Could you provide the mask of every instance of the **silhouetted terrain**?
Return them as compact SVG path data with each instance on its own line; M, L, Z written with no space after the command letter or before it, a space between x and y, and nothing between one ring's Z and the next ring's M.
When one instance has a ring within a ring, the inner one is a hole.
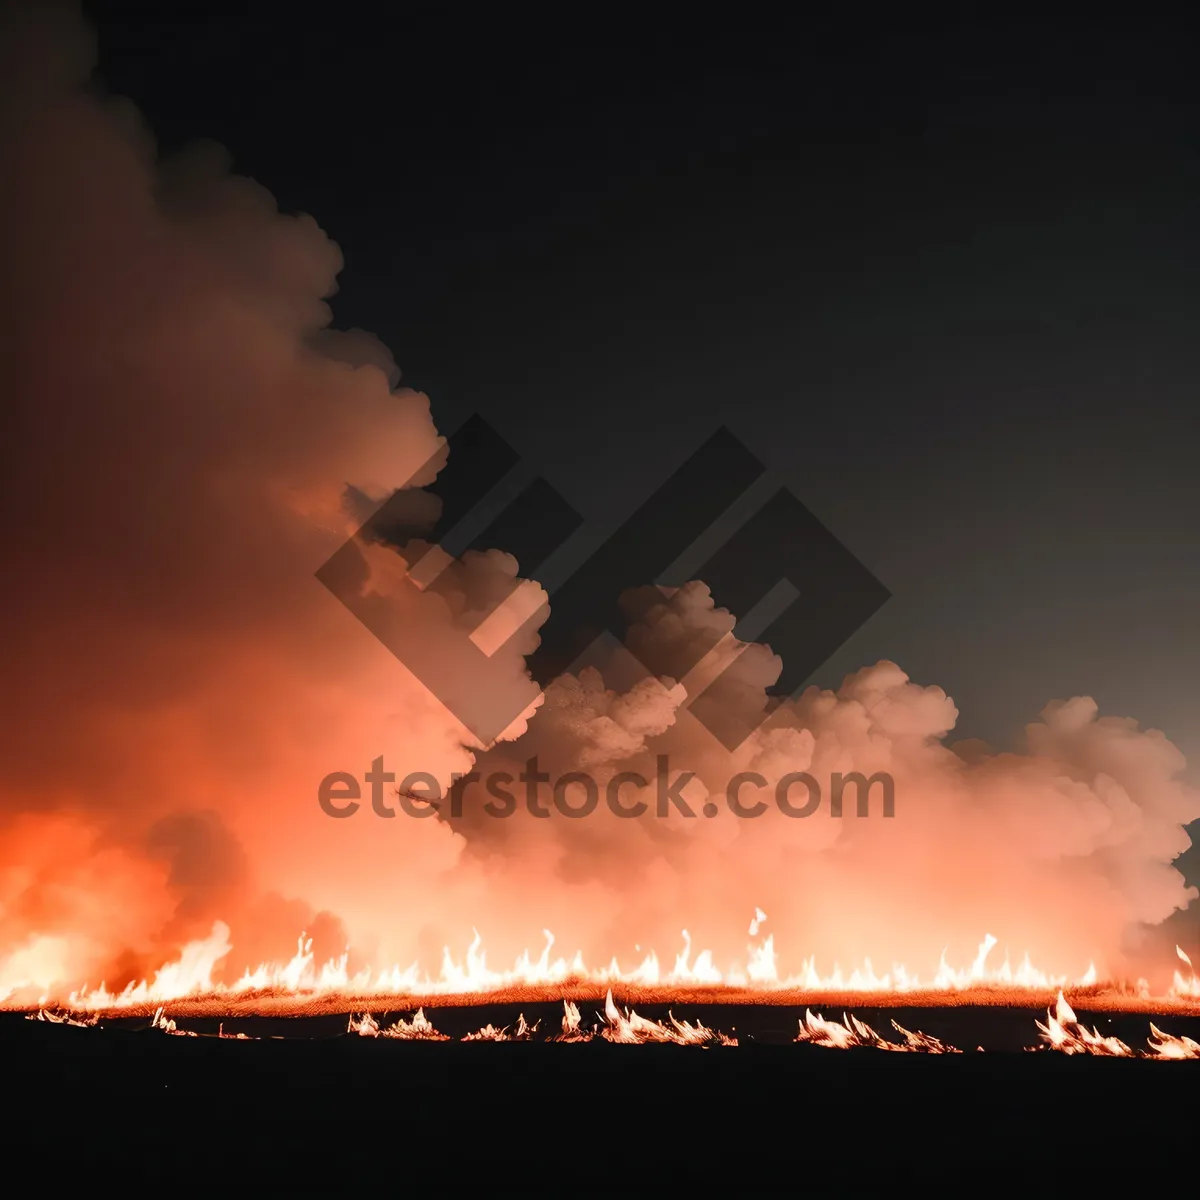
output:
M265 1040L172 1037L148 1028L64 1028L5 1014L0 1020L11 1165L21 1159L44 1184L87 1183L206 1191L245 1186L334 1189L481 1186L496 1192L640 1191L719 1186L747 1193L772 1187L836 1195L912 1182L939 1194L1001 1189L1036 1194L1121 1181L1149 1187L1191 1170L1200 1063L1084 1058L1017 1050L940 1056L790 1045L796 1013L758 1010L679 1014L740 1035L738 1048L643 1046L404 1042L343 1035L345 1020L237 1022ZM1034 1041L1031 1013L923 1010L921 1028L965 1047ZM462 1009L428 1013L439 1030L455 1037L516 1014ZM1110 1031L1144 1047L1145 1019L1115 1019ZM547 1013L538 1035L557 1032L557 1019Z

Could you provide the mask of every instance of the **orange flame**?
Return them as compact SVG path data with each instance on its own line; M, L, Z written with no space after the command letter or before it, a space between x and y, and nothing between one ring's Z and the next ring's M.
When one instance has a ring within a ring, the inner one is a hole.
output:
M826 1018L807 1009L795 1041L835 1049L870 1048L892 1051L934 1053L938 1054L961 1053L958 1049L927 1034L910 1031L893 1021L893 1028L905 1038L903 1044L886 1040L871 1027L852 1015L844 1014L842 1024Z
M518 1041L531 1041L540 1024L536 1021L531 1027L527 1023L523 1014L519 1014L516 1028L510 1031L508 1026L498 1029L490 1023L474 1033L466 1035L463 1040L467 1042L474 1041L493 1041L497 1042Z
M1181 997L1200 998L1200 976L1197 976L1190 957L1177 944L1176 952L1179 959L1186 964L1191 973L1189 977L1185 977L1182 972L1177 969L1174 974L1172 994Z
M1089 1029L1079 1022L1073 1009L1060 991L1053 1014L1048 1011L1046 1023L1036 1022L1044 1047L1070 1055L1081 1054L1114 1057L1135 1057L1178 1060L1200 1058L1200 1044L1186 1037L1175 1037L1165 1033L1151 1023L1150 1052L1136 1052L1116 1037L1104 1037L1096 1028Z
M449 1041L449 1037L440 1033L425 1016L423 1009L418 1009L411 1022L400 1018L391 1026L381 1028L377 1020L369 1013L365 1013L358 1020L351 1014L348 1024L348 1033L357 1033L362 1036L391 1038L405 1040L418 1040Z
M84 1017L78 1017L68 1013L60 1013L42 1008L34 1013L27 1014L25 1019L57 1024L61 1024L79 1027L95 1027L99 1021L99 1013Z
M615 1005L611 990L607 994L605 1009L605 1023L600 1032L603 1039L620 1044L658 1043L682 1045L723 1046L738 1046L737 1039L709 1029L700 1023L693 1025L678 1020L670 1013L666 1023L654 1022L640 1016L633 1010L624 1013Z
M1151 1050L1150 1057L1173 1060L1192 1059L1200 1059L1200 1043L1186 1037L1176 1037L1165 1033L1151 1022L1151 1036L1148 1040Z
M615 1044L665 1044L699 1046L739 1046L738 1038L714 1030L697 1021L694 1025L669 1013L666 1021L658 1022L643 1017L632 1009L621 1011L609 989L598 1027L585 1028L578 1005L565 999L560 1033L546 1040L558 1043L591 1042L596 1036ZM1082 1024L1061 991L1045 1022L1035 1021L1041 1040L1029 1050L1051 1050L1067 1054L1169 1061L1200 1060L1200 1041L1167 1033L1151 1022L1147 1051L1136 1051L1115 1036L1106 1036ZM844 1014L841 1023L807 1009L794 1042L834 1049L866 1048L894 1052L960 1054L960 1049L924 1032L909 1030L894 1020L890 1024L903 1041L890 1041L853 1014ZM384 1028L371 1013L348 1017L347 1033L363 1036L408 1040L449 1041L418 1008L411 1020L400 1019ZM533 1042L541 1022L530 1025L521 1013L515 1027L487 1025L461 1039L465 1042ZM99 1022L99 1014L82 1017L41 1009L25 1018L60 1025L95 1027ZM160 1005L149 1027L173 1036L197 1037L205 1035L179 1028ZM222 1023L216 1036L223 1039L258 1040L244 1033L226 1034Z
M578 952L572 958L552 957L554 935L545 930L546 944L536 959L525 950L509 970L491 970L478 932L461 961L445 947L440 974L431 977L416 964L349 973L347 953L318 967L312 953L312 941L301 934L295 956L285 964L263 963L230 985L216 981L218 966L231 952L228 927L218 921L207 938L186 945L179 958L158 970L152 982L143 980L113 994L103 982L94 990L85 986L70 992L65 1003L71 1010L95 1012L144 1007L189 998L233 999L268 994L279 996L372 998L488 994L515 988L547 988L573 983L651 987L693 987L782 991L891 993L954 992L983 986L1046 991L1063 987L1089 988L1099 983L1094 964L1078 979L1049 974L1031 963L1027 954L1015 969L1007 958L996 967L988 962L998 939L987 934L969 968L951 967L943 953L937 974L923 979L901 964L878 974L869 960L846 974L838 964L822 974L812 959L805 960L798 974L780 975L773 937L749 946L745 964L721 971L707 949L694 956L690 933L683 931L683 946L670 970L664 970L653 949L633 968L623 968L615 958L604 968L589 967ZM1173 995L1200 998L1200 979L1187 980L1177 971ZM13 984L0 997L0 1004L14 1005L21 989Z
M1101 987L1094 964L1078 979L1053 975L1033 965L1027 953L1015 969L1007 957L997 966L990 961L998 939L986 934L970 967L951 967L944 951L936 974L922 978L901 964L878 974L869 960L847 974L835 963L831 972L819 972L813 959L805 960L799 973L785 974L779 970L773 936L748 945L744 963L720 970L709 950L694 953L690 932L683 930L683 945L669 971L651 949L635 967L622 967L614 958L602 969L588 966L579 952L570 958L551 956L556 939L545 929L546 944L537 958L523 951L509 970L492 970L477 931L462 960L444 948L440 973L433 977L417 965L348 971L348 953L317 966L310 938L300 935L295 955L287 963L262 963L229 985L219 980L219 967L232 950L229 927L217 921L208 937L186 945L177 959L157 970L152 981L143 980L113 994L103 982L94 991L86 986L70 991L53 984L32 997L19 980L0 992L0 1007L92 1014L159 1007L184 1000L216 1006L245 1005L268 998L302 1009L316 1000L365 1008L374 1000L497 995L505 991L551 993L577 987L660 989L672 994L694 989L752 992L751 1000L799 992L810 998L848 993L905 995L955 993L991 989L1050 993ZM1190 976L1177 968L1167 1001L1200 1001L1200 982L1185 951L1176 947L1178 958L1190 969ZM767 917L757 908L750 927L752 936ZM1138 980L1138 999L1150 1000L1149 985ZM1130 997L1128 986L1107 984L1119 997ZM1061 1022L1052 1036L1070 1044Z
M163 1007L159 1007L155 1012L151 1027L160 1030L168 1035L177 1036L198 1037L196 1032L179 1029L173 1019L165 1017Z
M564 1000L564 1015L562 1019L561 1033L551 1040L564 1043L577 1043L591 1041L595 1036L594 1031L583 1028L579 1009L574 1003Z

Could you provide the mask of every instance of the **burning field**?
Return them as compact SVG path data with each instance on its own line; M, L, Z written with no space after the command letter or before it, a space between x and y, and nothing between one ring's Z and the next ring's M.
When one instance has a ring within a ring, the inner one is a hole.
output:
M1052 1006L1060 989L1098 1010L1186 1015L1199 1000L1193 929L1178 919L1198 894L1175 866L1200 807L1180 753L1163 735L1078 697L1046 705L1015 752L952 739L959 711L949 696L885 661L792 699L771 695L783 665L768 646L743 642L703 581L662 589L644 580L621 598L625 641L603 640L540 689L529 672L554 600L501 544L448 556L425 540L443 513L447 472L493 480L495 452L441 436L428 397L401 386L391 354L370 335L330 327L341 253L309 217L292 217L209 146L162 157L134 110L96 85L90 32L67 10L44 4L7 21L1 150L4 263L23 302L10 325L1 370L21 436L2 443L6 566L4 670L14 699L0 727L0 1005L23 1010L227 1015L364 1011L489 999L597 1004L612 990L630 1003L854 1006L857 1002ZM739 719L750 732L731 749L692 704ZM510 714L496 736L482 739L454 714ZM408 668L358 618L404 636ZM857 804L820 792L823 780L858 781ZM335 598L317 575L335 559L349 589ZM364 518L400 501L392 526L364 535ZM549 920L544 949L527 947Z
M987 1007L895 1007L897 996L861 996L850 1012L695 995L682 1005L630 1004L614 990L597 1003L484 1000L404 1011L297 1016L170 1017L165 1006L148 1015L51 1012L0 1014L8 1084L38 1119L20 1122L24 1152L53 1165L69 1130L72 1158L51 1170L57 1178L83 1178L101 1167L147 1185L167 1177L270 1187L285 1179L308 1188L335 1189L387 1178L396 1170L486 1185L495 1177L527 1179L523 1191L643 1191L649 1185L768 1192L791 1164L817 1187L849 1194L901 1183L937 1191L995 1161L1036 1192L1154 1180L1190 1156L1197 1069L1181 1063L1200 1062L1200 1016L1173 1012L1170 1021L1072 1006L1060 992L1047 1012L1025 1007L1014 993ZM82 1121L64 1126L79 1098L95 1095ZM1114 1131L1106 1153L1094 1153L1097 1130ZM1080 1151L1064 1153L1064 1137Z
M874 1006L865 1018L843 1012L840 1021L806 1009L796 1021L795 1037L784 1039L782 1022L796 1009L786 994L768 1007L746 1004L744 997L693 996L689 1008L703 1012L703 1019L681 1021L671 1009L657 1019L616 1003L611 989L592 1013L587 1004L564 1000L560 1010L536 1000L522 1006L514 1021L503 1015L513 1007L498 1000L483 1006L466 1002L453 1009L427 1014L423 1005L408 1015L364 1013L323 1017L314 1012L270 1019L271 1004L256 1004L248 1018L221 1019L204 1013L212 1005L192 1004L193 1020L175 1020L160 1006L148 1021L124 1013L104 1020L100 1015L42 1009L24 1019L69 1027L155 1031L175 1037L212 1037L237 1040L329 1037L338 1032L366 1038L415 1042L538 1042L578 1044L600 1041L620 1045L667 1045L712 1048L739 1047L744 1041L764 1045L792 1042L837 1050L866 1050L943 1055L964 1052L944 1037L905 1027L892 1015L929 1020L954 1031L958 1040L999 1035L992 1052L1051 1051L1069 1055L1172 1061L1200 1060L1200 1043L1190 1036L1168 1034L1151 1022L1142 1047L1133 1047L1112 1031L1118 1017L1122 1030L1135 1027L1131 1014L1092 1005L1093 1016L1107 1031L1080 1019L1061 991L1043 1018L1024 1031L1028 1046L1021 1041L1017 1017L1029 1021L1016 996L1009 992L982 1011L971 1001L948 1010L927 1005L903 1009ZM1172 1015L1200 1036L1200 1011ZM663 1009L664 1003L648 996L643 1011ZM868 1020L875 1021L886 1032L882 1036ZM724 1028L710 1027L705 1021L720 1023ZM970 1050L988 1053L981 1044Z
M1176 866L1200 810L1181 752L1162 734L1079 696L1046 704L1012 752L954 738L958 707L887 660L793 698L773 695L783 664L768 646L737 640L734 619L700 579L667 589L646 578L620 597L625 640L601 639L541 688L530 671L555 600L503 544L446 555L432 535L448 504L438 485L452 469L491 480L493 464L439 434L428 397L403 386L389 351L368 334L331 328L341 253L309 216L289 216L209 145L162 157L136 111L95 85L91 36L70 11L45 3L0 30L0 251L17 308L1 336L0 391L14 406L18 436L0 441L5 711L0 727L0 1020L10 1092L34 1097L47 1163L74 1134L60 1123L81 1104L94 1160L126 1172L111 1122L145 1121L163 1102L193 1104L186 1128L151 1128L139 1159L146 1178L183 1170L206 1143L270 1126L278 1153L320 1156L313 1177L332 1178L347 1148L383 1146L365 1104L393 1105L388 1132L450 1155L474 1135L430 1128L433 1098L496 1122L534 1113L565 1170L587 1127L604 1144L655 1137L705 1148L733 1106L750 1127L813 1138L853 1086L897 1113L890 1155L963 1165L972 1155L948 1096L971 1097L1016 1146L1018 1111L1050 1085L1044 1140L1073 1115L1101 1122L1096 1080L1123 1104L1188 1111L1200 1062L1200 944L1184 918L1198 894ZM825 1089L827 1106L807 1123L772 1097L794 1088ZM751 731L731 749L698 718L719 709ZM365 537L362 522L399 498L403 520ZM500 1184L526 1131L513 1129L494 1154ZM821 780L858 781L857 804L820 795ZM455 713L512 717L489 737ZM404 664L371 631L384 627L412 651ZM674 1122L637 1109L653 1088ZM1100 1158L1098 1125L1080 1136L1080 1154ZM336 560L345 604L317 573ZM746 1130L726 1137L755 1171ZM953 1145L926 1152L939 1120ZM703 1161L680 1171L681 1182L704 1180ZM592 1110L550 1110L585 1094ZM905 1125L914 1105L933 1124ZM331 1132L313 1114L337 1108Z
M883 1038L855 1016L829 1022L811 1006L921 1011L1020 1009L1050 1004L1039 1044L1063 1051L1135 1057L1133 1049L1081 1026L1067 997L1093 1012L1128 1017L1134 1013L1200 1020L1200 983L1184 950L1175 948L1181 965L1167 994L1154 996L1143 979L1135 985L1099 982L1093 967L1075 982L1047 976L1025 959L1015 970L1008 961L990 965L995 939L985 938L970 968L956 970L943 960L937 975L924 981L900 968L879 976L870 968L821 976L810 961L799 976L779 977L772 938L750 948L751 969L720 974L705 950L692 961L690 938L668 971L651 952L636 969L623 971L615 960L604 970L589 970L581 957L552 959L553 936L537 960L524 953L510 971L489 970L478 936L461 963L446 948L439 977L422 976L417 967L348 975L345 957L316 967L311 942L302 936L293 959L284 964L263 964L228 986L213 982L214 967L229 951L226 928L218 925L209 939L187 946L178 961L159 969L152 982L141 981L113 994L104 986L73 991L57 1004L43 994L28 1018L87 1027L154 1016L150 1027L172 1033L199 1034L175 1021L253 1018L302 1021L352 1011L347 1031L367 1036L413 1040L449 1040L430 1023L424 1008L449 1011L501 1006L562 1004L561 1029L540 1040L585 1042L595 1037L620 1043L739 1044L731 1035L676 1020L649 1020L617 1005L613 997L644 1007L685 1006L723 1012L806 1008L796 1040L832 1047L958 1052L936 1038L889 1021L900 1040ZM535 1041L543 1020L530 1025L521 1011L515 1024L481 1026L460 1040ZM1194 1058L1195 1041L1166 1035L1152 1024L1151 1057ZM415 1016L382 1026L375 1014L415 1009ZM602 1003L597 1024L585 1026L579 1008ZM9 1010L22 1011L22 997L14 991L5 998ZM751 933L767 918L757 909Z

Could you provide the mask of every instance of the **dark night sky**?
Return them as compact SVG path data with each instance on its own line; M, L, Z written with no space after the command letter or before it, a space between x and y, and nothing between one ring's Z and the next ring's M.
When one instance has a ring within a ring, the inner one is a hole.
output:
M800 24L765 35L691 25L647 29L596 9L586 39L572 21L514 20L487 28L469 10L438 25L433 6L401 5L391 18L345 2L311 16L278 10L92 3L108 86L135 99L168 147L199 136L217 140L290 211L310 211L346 253L336 321L376 332L393 350L409 384L428 391L443 432L480 411L604 534L720 423L727 423L892 591L894 597L817 676L822 685L883 656L956 697L963 733L1005 743L1052 698L1089 693L1109 712L1161 728L1200 763L1197 419L1200 108L1185 26L957 25Z

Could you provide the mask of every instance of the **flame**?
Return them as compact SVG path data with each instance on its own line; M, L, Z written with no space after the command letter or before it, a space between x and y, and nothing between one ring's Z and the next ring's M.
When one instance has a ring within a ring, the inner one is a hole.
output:
M562 1019L561 1033L551 1040L558 1042L570 1043L589 1042L595 1037L594 1031L582 1028L580 1011L574 1003L564 1000L564 1015Z
M631 1011L623 1013L617 1008L610 991L607 997L604 1022L599 1034L606 1040L621 1044L664 1043L682 1045L713 1045L736 1046L737 1040L713 1031L699 1023L692 1025L669 1014L667 1023L652 1022ZM437 1030L420 1009L410 1022L401 1019L386 1029L369 1013L349 1017L348 1032L364 1036L446 1041L450 1039ZM539 1023L529 1026L521 1013L515 1031L488 1024L462 1041L532 1041ZM551 1040L559 1042L579 1042L592 1040L596 1033L583 1028L578 1007L565 1000L561 1034Z
M167 1034L177 1036L198 1037L196 1032L179 1029L173 1019L165 1017L163 1007L160 1006L155 1012L151 1028L158 1029Z
M819 972L814 958L804 960L799 971L785 975L780 969L773 935L747 947L745 962L721 970L708 949L695 954L690 932L683 930L683 946L667 970L652 949L634 967L622 967L615 958L604 968L589 967L578 952L571 958L553 955L554 935L545 929L545 945L537 957L524 950L508 971L490 968L478 930L463 959L456 959L446 946L437 976L422 971L417 964L348 972L348 952L319 966L314 959L311 939L301 934L294 957L284 964L262 963L230 985L218 981L218 967L232 950L228 926L218 921L207 938L188 944L177 959L157 971L152 982L141 981L113 994L103 982L94 990L86 986L70 992L64 1005L75 1013L152 1007L188 998L235 999L266 995L306 998L338 996L362 999L394 997L429 998L448 995L484 995L512 989L550 989L569 985L712 988L841 993L961 992L981 987L1051 992L1064 989L1096 987L1100 979L1093 963L1079 978L1050 974L1033 965L1027 953L1015 968L1006 957L998 966L990 963L998 939L986 934L970 967L952 967L943 952L935 975L923 978L901 964L879 973L869 960L847 973L836 962L830 972ZM1172 998L1200 998L1200 979L1176 971ZM0 995L0 1004L8 1003L18 990L12 987ZM750 929L757 929L766 916L757 908Z
M391 1026L382 1028L374 1017L369 1013L364 1013L360 1019L350 1015L347 1032L372 1037L382 1037L406 1040L418 1040L449 1041L448 1036L440 1033L426 1017L423 1009L418 1009L410 1022L400 1018Z
M516 1028L510 1032L508 1026L498 1029L490 1023L474 1033L466 1035L463 1040L468 1042L473 1041L493 1041L497 1042L516 1041L531 1041L541 1022L535 1022L531 1027L526 1023L524 1015L520 1013Z
M820 1013L815 1015L807 1009L795 1041L809 1043L830 1048L845 1049L862 1046L879 1046L882 1040L872 1029L855 1018L844 1016L844 1024L826 1020Z
M1044 1042L1049 1048L1068 1054L1087 1054L1117 1057L1134 1057L1133 1052L1125 1043L1114 1037L1104 1037L1094 1028L1090 1030L1078 1022L1076 1015L1060 990L1053 1013L1048 1010L1046 1024L1036 1022Z
M1200 1043L1186 1037L1176 1037L1165 1033L1151 1022L1151 1036L1148 1040L1151 1050L1151 1057L1171 1060L1200 1059Z
M909 1031L893 1020L892 1027L905 1038L904 1045L889 1044L892 1048L914 1052L920 1052L941 1054L954 1053L963 1053L959 1049L932 1036L918 1031Z
M1186 978L1181 971L1175 970L1172 994L1179 997L1200 998L1200 977L1197 976L1190 957L1177 944L1176 949L1177 956L1191 971L1190 978Z
M640 1016L633 1009L623 1014L617 1006L609 989L605 1006L605 1024L601 1030L601 1036L608 1041L620 1044L660 1043L681 1045L724 1046L737 1046L737 1039L711 1030L699 1022L694 1026L669 1014L667 1023L654 1022Z
M844 1014L842 1023L826 1019L820 1014L813 1014L811 1010L806 1010L795 1041L835 1049L870 1048L892 1051L934 1053L938 1054L961 1053L958 1049L927 1034L910 1031L893 1021L893 1028L905 1038L903 1044L886 1040L871 1027L853 1015Z
M1175 1060L1200 1058L1200 1044L1187 1037L1177 1037L1167 1034L1151 1023L1151 1036L1148 1040L1149 1052L1136 1052L1116 1037L1103 1037L1096 1028L1089 1029L1079 1022L1074 1011L1060 991L1053 1014L1048 1011L1046 1023L1037 1022L1044 1048L1049 1048L1069 1055L1082 1054L1115 1057L1137 1057Z
M41 1008L35 1013L28 1013L25 1019L81 1027L95 1027L99 1021L99 1013L84 1017L76 1017L69 1013L59 1013Z
M577 1004L564 999L561 1032L546 1040L557 1043L590 1042L597 1036L614 1044L660 1044L738 1047L738 1038L678 1019L671 1012L663 1023L644 1018L631 1009L622 1012L609 989L599 1026L585 1029ZM1185 1036L1170 1035L1151 1022L1147 1051L1136 1051L1119 1039L1083 1025L1061 991L1045 1023L1035 1022L1040 1034L1039 1044L1029 1050L1054 1050L1065 1054L1169 1061L1200 1060L1200 1043ZM959 1054L963 1051L929 1034L907 1029L894 1020L890 1023L903 1041L890 1041L853 1014L844 1014L841 1023L807 1009L794 1042L835 1049L867 1048L893 1052ZM401 1018L386 1028L370 1013L348 1017L347 1033L363 1036L448 1042L452 1039L438 1031L420 1007L410 1021ZM533 1042L541 1022L530 1025L521 1012L515 1027L487 1025L461 1039L465 1042ZM25 1018L61 1025L96 1027L98 1014L81 1018L43 1008ZM206 1035L179 1028L160 1005L149 1027L174 1036L197 1037ZM222 1022L215 1037L236 1040L258 1040L244 1033L226 1034Z

